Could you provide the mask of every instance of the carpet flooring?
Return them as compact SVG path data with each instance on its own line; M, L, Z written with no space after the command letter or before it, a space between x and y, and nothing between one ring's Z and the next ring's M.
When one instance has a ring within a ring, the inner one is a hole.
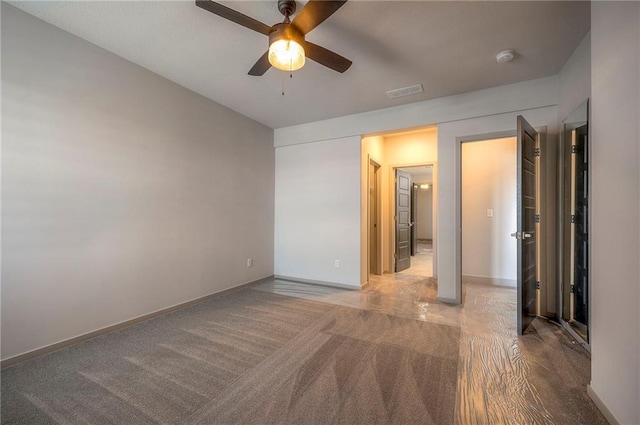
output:
M29 361L3 371L1 382L1 424L411 424L448 424L454 421L460 338L460 327L402 318L375 312L278 295L246 288Z
M272 293L397 316L414 320L442 324L460 329L460 347L457 371L458 383L454 421L442 423L471 424L564 424L607 425L606 420L585 391L590 380L590 354L557 324L542 318L536 318L524 336L518 336L516 329L516 289L476 283L463 285L463 305L453 306L425 300L424 291L431 291L432 281L425 283L425 277L411 270L386 276L363 291L352 291L273 279L256 285L253 289Z

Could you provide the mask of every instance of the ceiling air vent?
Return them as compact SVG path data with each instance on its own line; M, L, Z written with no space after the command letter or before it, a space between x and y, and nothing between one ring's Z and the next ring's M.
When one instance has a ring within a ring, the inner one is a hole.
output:
M421 84L417 84L410 86L406 87L387 91L386 93L390 99L394 99L400 97L421 93L423 92L423 88Z

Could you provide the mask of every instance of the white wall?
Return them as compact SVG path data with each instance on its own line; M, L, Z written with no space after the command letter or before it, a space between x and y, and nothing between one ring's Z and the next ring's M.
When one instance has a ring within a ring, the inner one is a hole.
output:
M273 212L274 176L272 130L2 2L2 359L8 358L123 321L273 274ZM254 257L254 267L246 268L246 257Z
M591 17L591 76L592 80L591 125L591 219L591 275L592 281L590 339L592 350L592 366L591 389L621 424L640 424L640 286L639 281L640 265L640 148L640 3L592 2Z
M417 220L418 224L417 235L418 239L433 239L433 185L430 180L428 189L418 189L417 201L418 203L417 209L418 215Z
M589 32L575 50L558 75L559 79L559 94L560 92L558 107L559 121L561 122L567 118L571 113L577 107L590 97L591 85L591 35Z
M361 137L341 139L276 148L275 213L275 274L280 276L347 285L360 288L361 188L360 151ZM340 268L334 267L334 260L340 260Z
M462 143L462 275L479 279L488 283L515 286L517 277L517 241L509 235L517 229L516 170L516 138L511 138ZM488 217L487 209L493 209L493 217Z

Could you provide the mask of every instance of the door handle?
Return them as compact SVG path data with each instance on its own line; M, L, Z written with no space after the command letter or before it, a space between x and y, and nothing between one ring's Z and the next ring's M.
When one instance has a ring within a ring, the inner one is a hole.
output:
M533 234L525 232L513 232L515 233L511 233L511 236L519 240L521 239L525 239L533 237Z
M414 222L410 222L408 223L411 228L414 224Z
M513 232L515 233L511 233L511 237L513 237L517 239L521 239L522 238L521 233L522 232Z

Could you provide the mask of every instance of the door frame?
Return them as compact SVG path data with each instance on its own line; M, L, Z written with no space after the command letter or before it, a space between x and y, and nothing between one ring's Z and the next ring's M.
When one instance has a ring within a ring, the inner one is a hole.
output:
M456 255L455 284L456 298L452 300L446 299L439 299L445 302L450 302L462 305L462 235L461 231L462 225L462 143L483 141L502 138L517 137L517 130L514 115L514 128L510 130L476 134L456 138L456 168L455 197L456 201L455 218L455 237L457 249ZM553 316L548 314L546 301L548 288L545 282L547 274L547 260L546 255L540 255L546 251L547 235L547 222L552 219L552 213L547 212L548 219L543 219L537 224L536 233L537 256L536 279L541 282L540 288L537 295L538 303L538 314L544 316ZM536 187L538 191L536 198L536 213L541 215L541 211L546 211L546 200L540 190L545 184L545 154L547 126L534 126L539 135L538 143L542 153L536 160L537 171L536 176ZM546 277L541 280L541 276Z
M568 171L565 167L567 159L571 163L571 131L587 124L587 143L585 147L591 154L590 119L590 99L587 99L579 105L562 121L561 126L557 163L557 213L558 243L557 260L558 264L557 271L557 305L558 321L587 351L591 352L590 342L584 340L569 324L564 317L565 285L571 284L567 280L566 271L567 261L565 257L566 252L564 244L571 239L568 234L571 225L566 222L570 207L570 200L572 189L565 186L565 178ZM592 322L591 293L592 288L591 269L591 250L590 248L587 258L588 266L588 288L587 305L588 311L587 340L591 331L590 327ZM587 178L588 192L587 204L591 206L592 197L591 196L592 182L591 167L588 166ZM592 228L592 209L588 208L588 227L587 231L590 235Z
M381 225L382 215L381 201L382 167L378 162L374 160L368 154L367 169L367 188L371 187L369 168L372 164L376 168L375 203L373 206L375 209L378 225L376 229L376 264L376 275L383 275L383 246L382 230L383 226ZM371 271L371 228L370 216L371 218L371 195L370 190L367 190L367 267L366 278L367 285L370 281Z
M433 252L432 261L433 278L437 278L437 240L438 236L437 232L438 178L438 172L437 162L429 162L412 163L398 164L393 164L389 165L388 173L389 177L389 221L388 225L389 231L389 238L390 242L388 256L390 266L391 264L392 273L395 273L395 265L394 258L396 239L395 241L396 224L394 218L396 213L395 208L395 170L399 168L424 167L431 166L433 174L432 200L432 234L433 232L432 245Z

